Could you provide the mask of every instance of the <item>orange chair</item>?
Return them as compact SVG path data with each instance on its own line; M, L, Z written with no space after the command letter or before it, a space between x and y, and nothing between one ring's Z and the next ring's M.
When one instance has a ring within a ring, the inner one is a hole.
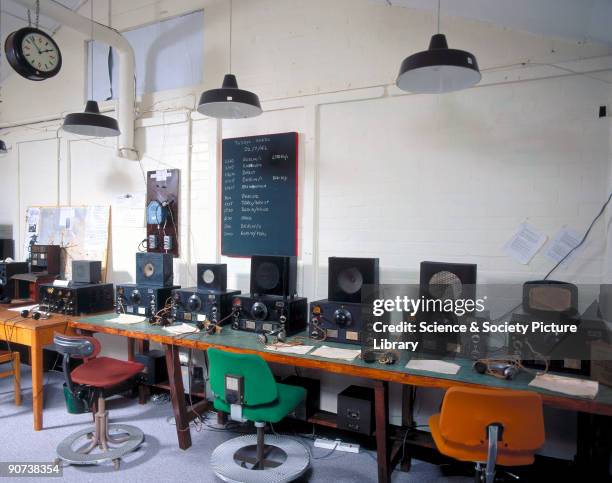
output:
M432 435L438 450L443 454L459 460L476 462L476 481L494 482L496 463L503 466L525 466L533 463L535 452L543 445L545 438L542 403L541 396L536 393L524 391L451 387L445 394L440 413L432 415L429 420ZM483 469L482 463L487 463Z

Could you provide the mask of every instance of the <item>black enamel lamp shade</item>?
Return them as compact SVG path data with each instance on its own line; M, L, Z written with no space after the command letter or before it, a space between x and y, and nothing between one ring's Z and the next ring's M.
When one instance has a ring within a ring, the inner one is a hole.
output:
M481 74L479 70L476 58L471 52L449 48L444 34L436 34L432 36L428 50L422 51L409 56L402 62L396 84L402 90L415 93L438 93L454 91L474 86L481 80Z
M118 125L117 120L113 118L100 113L97 102L93 100L88 100L84 112L80 113L73 113L69 114L65 117L62 129L67 132L84 136L103 137L119 136L120 132Z
M226 74L221 88L208 90L201 94L197 111L202 114L211 117L221 119L236 119L254 117L261 114L262 110L258 96L252 92L238 88L236 77L231 74Z

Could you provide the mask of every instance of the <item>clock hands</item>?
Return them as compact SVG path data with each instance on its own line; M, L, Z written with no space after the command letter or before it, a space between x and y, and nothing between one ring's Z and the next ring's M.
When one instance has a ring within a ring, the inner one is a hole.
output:
M27 39L27 42L34 46L40 55L42 53L40 49L36 43L36 42L30 39Z

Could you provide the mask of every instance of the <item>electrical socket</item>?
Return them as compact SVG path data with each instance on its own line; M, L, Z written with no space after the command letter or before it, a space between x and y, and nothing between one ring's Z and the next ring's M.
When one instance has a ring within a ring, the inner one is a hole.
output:
M359 453L360 449L360 444L355 444L343 442L340 439L334 440L323 438L317 438L314 443L314 447L321 448L330 450L334 449L340 451L354 453Z

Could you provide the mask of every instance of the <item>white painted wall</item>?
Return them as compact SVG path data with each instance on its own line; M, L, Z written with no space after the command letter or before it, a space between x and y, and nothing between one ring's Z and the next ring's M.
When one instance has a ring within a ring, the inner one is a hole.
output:
M383 283L417 281L419 262L424 259L477 262L480 281L521 280L541 277L552 265L540 254L529 266L520 266L503 255L500 248L520 222L527 219L551 236L564 224L583 231L610 189L610 120L596 118L599 105L612 104L608 72L593 72L587 76L568 76L566 71L546 64L568 61L563 66L589 72L611 67L610 48L592 43L570 42L497 28L493 25L453 18L445 19L444 28L452 45L474 51L485 73L480 88L440 96L406 95L391 86L402 58L426 46L434 24L432 13L372 4L364 0L252 0L234 1L233 69L241 86L260 93L266 112L257 119L219 122L190 114L202 89L218 86L227 67L228 2L220 0L112 2L111 25L122 29L204 7L204 86L151 94L141 99L136 139L144 170L168 167L181 168L181 257L175 265L176 283L192 286L195 262L220 260L229 264L229 285L248 292L248 261L220 257L217 239L217 178L220 138L287 131L300 132L300 292L312 300L326 295L326 259L332 255L380 256ZM23 224L24 208L29 204L66 203L78 204L111 203L117 196L144 190L140 164L114 157L113 141L72 139L61 133L58 158L56 134L58 121L2 129L0 136L14 148L0 160L5 186L0 207L0 223ZM85 52L82 37L65 29L57 36L68 58L60 79L35 84L12 76L3 84L0 124L78 109L83 104ZM120 284L134 278L134 254L145 228L120 226L113 220L109 280ZM607 238L603 225L598 225L585 252L558 276L572 281L598 282L608 273L605 269ZM571 415L549 411L547 454L572 455ZM331 375L323 380L322 408L335 411L335 394L354 381ZM419 424L438 407L440 392L422 390L417 401ZM391 421L398 422L400 412L398 387L392 386ZM124 354L123 340L104 338L109 353ZM97 19L107 19L108 9L96 1ZM526 60L532 63L527 67L513 66Z

